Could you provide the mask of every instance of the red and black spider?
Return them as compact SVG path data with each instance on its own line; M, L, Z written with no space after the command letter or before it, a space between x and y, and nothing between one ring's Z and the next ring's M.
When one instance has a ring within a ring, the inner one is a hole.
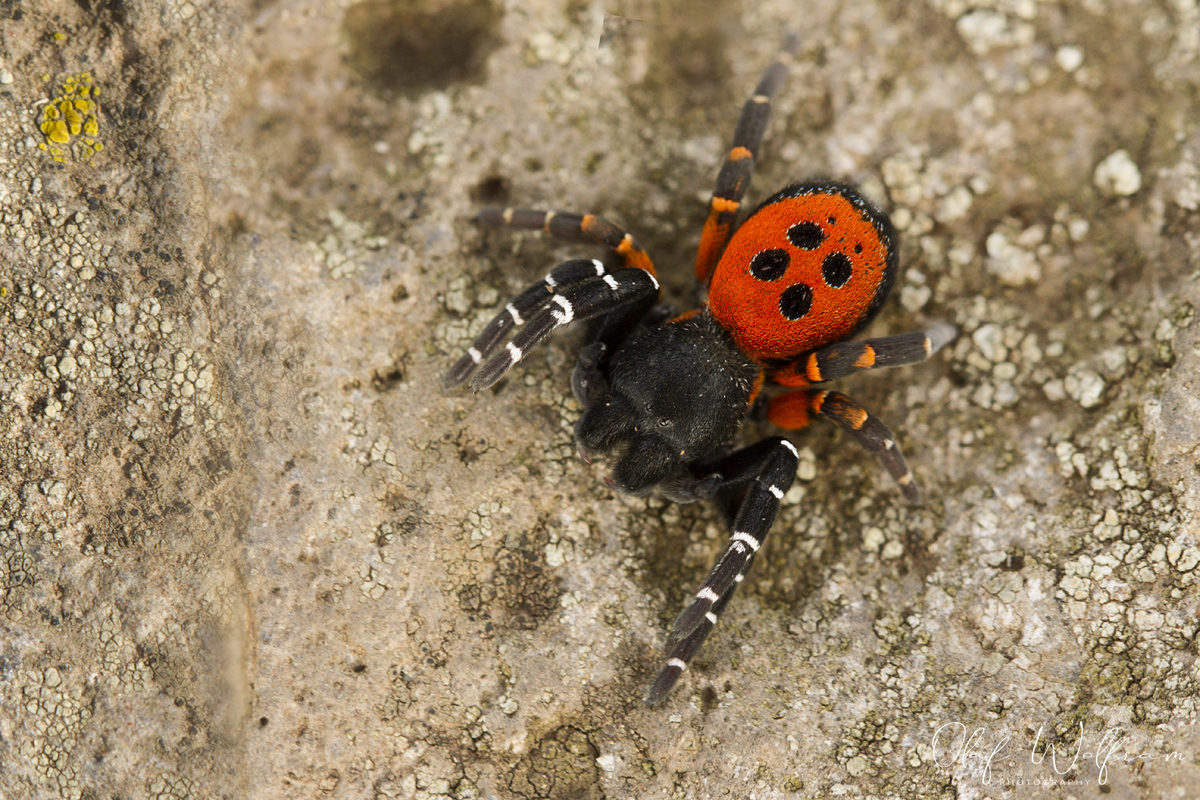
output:
M487 209L477 217L484 226L543 230L552 237L608 247L623 258L619 268L610 272L599 260L570 260L506 304L446 376L447 388L469 381L475 391L490 387L552 331L576 320L599 319L588 345L582 350L572 376L572 390L584 409L573 433L583 459L610 452L616 464L607 483L618 490L641 495L655 488L678 503L712 498L724 513L733 531L726 549L669 634L666 663L649 690L648 704L666 696L715 624L762 545L798 467L797 448L779 435L736 450L730 444L766 380L792 389L769 400L766 419L782 428L795 431L819 416L830 420L879 459L911 503L919 497L907 464L888 429L847 396L813 386L857 371L922 362L955 337L955 329L937 322L924 331L846 343L878 313L896 278L896 239L888 217L849 186L827 181L793 184L772 195L735 227L741 200L750 181L774 96L799 45L792 36L743 108L730 149L717 178L696 261L695 279L709 291L705 305L658 325L646 320L660 293L650 257L619 226L592 215L521 209Z

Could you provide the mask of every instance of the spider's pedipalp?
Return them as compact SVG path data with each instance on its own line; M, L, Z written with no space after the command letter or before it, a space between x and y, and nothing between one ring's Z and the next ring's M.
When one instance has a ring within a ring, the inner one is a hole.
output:
M635 431L635 416L626 399L622 395L609 391L604 391L589 403L575 424L574 435L581 457L590 462L598 455L610 450L620 443L630 438Z
M611 480L623 491L636 495L643 494L653 487L660 484L679 469L681 462L678 452L663 438L651 435L644 435L634 441L628 453L615 464Z

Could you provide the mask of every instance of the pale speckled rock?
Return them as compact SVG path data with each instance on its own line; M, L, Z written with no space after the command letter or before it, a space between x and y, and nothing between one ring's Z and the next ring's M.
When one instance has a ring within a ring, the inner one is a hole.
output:
M549 0L281 3L249 5L179 3L0 8L0 259L0 462L0 796L129 798L826 796L977 797L1015 786L1028 798L1063 796L1050 767L1030 762L1033 745L1102 747L1106 731L1125 735L1119 749L1155 757L1080 763L1076 775L1116 797L1171 796L1199 783L1194 609L1200 597L1196 287L1200 64L1193 9L1136 2L1117 11L1042 3L939 0L905 9L790 1L596 4ZM581 247L473 228L467 218L480 203L508 203L603 213L627 225L657 260L670 300L684 306L706 198L742 101L798 17L805 46L778 98L750 201L793 179L825 174L856 182L896 213L904 262L916 272L870 330L876 336L947 318L961 334L933 363L847 381L845 389L892 427L923 487L927 505L908 509L873 461L825 427L801 433L801 478L786 495L774 536L692 669L661 708L640 706L670 623L727 536L712 508L614 496L574 452L568 378L580 336L566 332L529 356L495 392L444 395L439 377L508 296ZM38 126L64 78L89 69L99 87L99 150L80 140L56 163ZM958 729L1007 746L1003 763L953 756ZM1135 169L1093 171L1123 147Z

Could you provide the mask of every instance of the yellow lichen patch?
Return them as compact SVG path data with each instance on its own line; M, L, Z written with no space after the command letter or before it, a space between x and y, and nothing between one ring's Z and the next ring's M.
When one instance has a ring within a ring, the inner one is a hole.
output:
M59 94L43 106L39 127L46 140L38 146L48 152L55 161L64 161L67 155L73 152L77 160L88 162L104 148L99 139L99 87L95 85L91 74L85 72L67 76L63 82Z

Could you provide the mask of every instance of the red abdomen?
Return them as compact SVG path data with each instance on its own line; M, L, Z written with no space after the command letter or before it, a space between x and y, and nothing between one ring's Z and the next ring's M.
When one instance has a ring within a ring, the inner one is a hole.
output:
M713 317L732 334L738 345L750 356L765 360L789 358L852 336L874 316L889 292L897 270L893 230L887 217L850 187L829 183L791 185L764 202L734 234L715 269L709 289L709 304Z

